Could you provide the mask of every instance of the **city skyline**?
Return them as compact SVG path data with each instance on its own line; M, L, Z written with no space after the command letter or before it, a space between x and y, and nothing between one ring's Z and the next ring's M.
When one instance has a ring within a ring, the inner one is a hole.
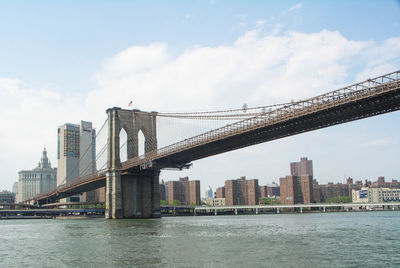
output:
M58 5L46 3L32 5L25 3L1 3L0 24L11 26L0 29L0 35L5 40L0 45L0 92L0 111L7 115L0 127L0 149L7 153L0 160L5 176L0 182L0 189L11 189L19 170L28 169L36 162L37 153L46 144L51 162L56 163L56 127L66 122L91 121L94 128L99 128L106 117L105 110L116 105L127 109L130 99L138 109L162 111L184 111L240 108L245 102L250 106L265 105L306 98L379 75L400 69L400 20L397 15L400 9L397 1L386 1L384 5L367 0L363 5L355 3L327 3L290 1L283 3L227 3L223 1L213 1L180 5L175 2L149 6L139 2L110 4L105 2L74 5L62 2ZM192 179L201 181L202 193L209 184L214 190L226 180L244 176L259 179L261 186L289 174L288 164L304 156L314 160L314 177L323 183L343 181L347 177L358 179L372 179L382 175L389 179L399 179L400 174L397 168L400 143L399 112L379 116L270 142L194 162L191 170L162 172L161 179L170 180L187 176ZM152 18L157 13L165 23L134 16L142 12ZM100 20L104 14L114 19L110 26ZM355 17L364 22L360 25L348 23ZM26 18L21 21L13 21L13 16ZM367 19L373 14L376 19L372 22Z

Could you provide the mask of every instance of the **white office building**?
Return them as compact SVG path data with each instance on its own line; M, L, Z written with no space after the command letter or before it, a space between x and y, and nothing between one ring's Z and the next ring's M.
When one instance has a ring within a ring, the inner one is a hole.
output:
M96 164L95 160L96 154L96 145L95 141L96 133L92 126L92 122L81 121L80 124L72 124L68 123L58 127L57 136L57 157L58 161L57 180L57 186L65 184L78 177L90 174L96 171ZM87 201L78 196L74 196L61 201L75 202Z
M352 199L353 203L374 203L395 202L400 202L400 189L382 188L375 188L363 187L359 190L352 190Z
M23 170L18 173L19 177L18 184L18 192L17 201L22 202L33 197L42 192L50 190L56 187L56 180L57 168L51 168L51 164L48 159L45 147L42 153L42 157L38 165L35 169L31 170Z

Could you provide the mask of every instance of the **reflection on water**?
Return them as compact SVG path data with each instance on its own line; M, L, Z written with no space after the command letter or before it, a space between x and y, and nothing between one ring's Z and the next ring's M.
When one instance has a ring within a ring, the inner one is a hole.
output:
M107 220L101 219L79 220L8 220L0 221L0 261L2 267L95 267L129 267L133 266L158 267L163 266L192 267L224 267L228 266L243 267L254 266L258 267L275 266L287 267L291 266L304 267L360 266L372 267L381 266L396 267L400 266L400 211L387 212L337 213L228 216L179 217L139 220Z

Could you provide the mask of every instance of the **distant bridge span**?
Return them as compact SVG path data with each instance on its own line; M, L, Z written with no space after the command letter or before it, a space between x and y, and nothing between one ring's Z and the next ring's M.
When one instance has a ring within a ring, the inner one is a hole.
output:
M306 100L294 101L276 109L259 113L250 118L239 121L181 141L162 148L153 148L149 150L142 156L129 157L127 161L119 163L119 150L109 144L108 154L109 162L107 169L82 177L77 178L53 190L41 194L35 197L34 201L40 203L53 202L57 199L66 197L98 188L106 185L107 172L114 170L121 172L121 176L126 176L142 174L165 168L183 168L188 166L192 161L257 144L339 124L399 110L400 106L400 70L388 74L314 97ZM133 117L148 114L155 120L157 113L147 113L135 110L123 110L119 108L108 109L109 117L109 130L118 134L120 129L119 122L123 123L123 119L116 119L116 115L120 117L125 114L133 114ZM116 142L118 138L109 139L109 143Z

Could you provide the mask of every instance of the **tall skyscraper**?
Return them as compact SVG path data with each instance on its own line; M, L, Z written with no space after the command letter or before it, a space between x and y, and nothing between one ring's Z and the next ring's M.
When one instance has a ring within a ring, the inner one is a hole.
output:
M65 124L59 127L57 133L57 157L58 161L57 180L57 186L67 183L77 177L87 175L96 171L96 164L95 160L96 154L96 144L95 140L96 134L95 129L92 128L92 122L81 121L80 124ZM95 201L95 190L84 194L82 201L93 202ZM80 196L73 196L64 201L76 202L81 201Z
M37 167L32 170L23 170L18 173L19 177L18 186L18 196L17 198L18 202L22 202L33 197L42 192L50 190L56 187L56 178L57 170L56 168L52 168L47 156L47 152L45 148L44 148L41 159Z
M205 194L204 197L207 198L213 198L213 191L210 185L209 185L206 191L205 190Z
M290 168L292 177L293 176L299 176L306 175L313 176L313 165L312 160L308 160L306 157L302 157L300 160L300 162L294 162L290 163Z

